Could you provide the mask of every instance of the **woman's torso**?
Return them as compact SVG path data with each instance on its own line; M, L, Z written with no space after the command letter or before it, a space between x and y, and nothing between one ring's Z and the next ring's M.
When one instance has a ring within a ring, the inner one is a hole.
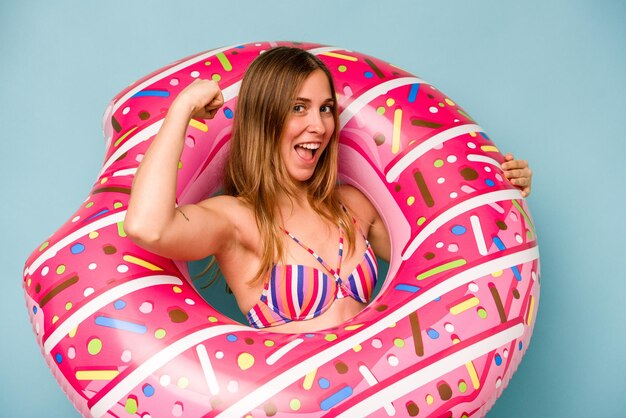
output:
M339 264L338 248L340 237L340 231L337 225L320 216L309 207L295 207L287 211L283 210L283 227L305 245L299 244L287 234L283 235L284 259L277 262L278 270L284 272L286 266L301 266L305 270L315 269L327 276L329 290L335 290L335 271ZM237 229L235 242L216 257L222 273L235 296L240 309L246 316L254 306L267 302L262 300L263 291L267 291L269 276L251 283L260 265L262 250L262 240L251 207L239 199L231 198L229 202L231 216L236 219ZM332 327L345 322L362 310L365 305L358 297L344 297L336 298L334 296L320 307L322 313L305 321L296 320L272 327L272 331L281 332L308 332ZM342 197L342 202L350 211L356 222L355 241L354 249L344 240L339 277L346 287L348 283L348 279L357 267L368 266L367 253L372 255L365 238L370 226L359 219L359 214L354 212L348 195ZM312 250L324 261L327 269L307 249ZM281 286L282 282L272 283L277 286Z

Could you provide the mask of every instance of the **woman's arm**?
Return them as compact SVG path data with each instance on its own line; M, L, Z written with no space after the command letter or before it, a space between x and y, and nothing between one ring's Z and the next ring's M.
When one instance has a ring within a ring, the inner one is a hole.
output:
M339 193L341 200L348 208L350 212L358 221L360 227L370 243L376 256L386 261L390 260L390 242L389 235L384 223L377 210L365 195L353 186L345 185L339 186Z
M211 119L223 103L223 97L217 83L205 80L197 80L179 93L172 104L159 131L145 155L134 178L129 205L124 225L125 230L129 237L139 245L151 251L168 257L188 259L200 258L220 250L219 245L226 242L229 235L234 234L234 227L228 220L227 213L228 199L210 199L197 205L187 205L177 209L175 205L175 197L179 159L183 151L185 134L191 118Z

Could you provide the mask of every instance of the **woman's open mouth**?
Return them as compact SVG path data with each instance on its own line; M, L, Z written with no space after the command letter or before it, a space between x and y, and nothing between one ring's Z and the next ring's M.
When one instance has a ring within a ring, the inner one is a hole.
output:
M303 160L310 161L314 158L317 151L321 145L320 143L301 143L303 144L298 144L294 146L296 152Z

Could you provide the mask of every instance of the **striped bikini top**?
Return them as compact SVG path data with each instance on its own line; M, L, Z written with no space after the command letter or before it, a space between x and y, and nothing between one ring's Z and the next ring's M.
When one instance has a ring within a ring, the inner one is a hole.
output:
M367 248L361 261L345 281L340 278L340 274L343 252L343 234L340 228L337 270L333 269L318 255L285 229L285 233L295 242L310 253L326 270L332 274L332 278L326 272L313 267L302 265L274 265L269 278L264 287L260 300L247 314L247 318L251 326L255 328L262 328L280 325L288 322L312 319L320 315L330 308L335 299L341 299L349 296L362 303L367 303L371 299L377 278L377 261L370 244L364 236Z

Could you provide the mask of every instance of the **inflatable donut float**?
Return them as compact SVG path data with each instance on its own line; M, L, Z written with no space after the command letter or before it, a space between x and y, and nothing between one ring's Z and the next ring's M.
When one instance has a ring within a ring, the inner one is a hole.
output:
M106 160L89 196L70 220L34 251L26 263L23 280L30 319L49 368L78 410L87 417L193 417L340 416L483 417L511 378L529 344L539 299L539 254L534 226L522 195L504 179L498 164L504 159L488 136L456 103L427 82L381 60L343 49L306 43L264 42L221 48L183 59L136 82L115 97L105 114ZM379 295L360 314L339 328L305 334L280 334L239 324L217 311L201 298L189 279L187 264L160 257L135 246L125 235L123 224L134 173L176 94L197 77L218 80L225 96L225 105L212 121L191 120L179 168L177 195L179 205L197 201L219 191L241 77L248 64L263 51L277 45L296 45L322 58L335 77L340 115L340 181L356 186L376 205L390 233L392 248L389 272Z

